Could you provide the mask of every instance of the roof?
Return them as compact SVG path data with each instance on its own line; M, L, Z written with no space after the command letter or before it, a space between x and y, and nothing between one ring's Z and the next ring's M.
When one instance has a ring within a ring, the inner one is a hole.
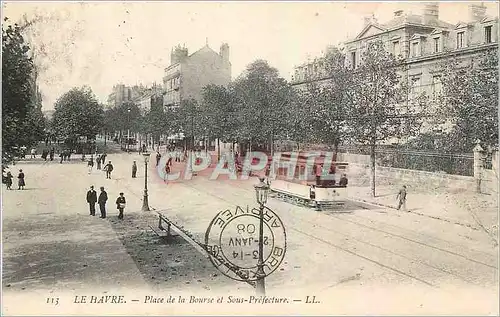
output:
M453 28L454 25L444 21L438 19L434 20L424 23L422 15L418 15L409 13L398 17L396 17L389 21L381 25L387 29L392 29L401 26L405 24L416 24L433 27L446 28Z
M368 30L375 28L381 33L410 24L415 25L427 26L432 28L451 29L455 28L456 25L437 19L424 23L424 19L422 15L408 13L400 16L396 17L389 21L381 24L372 22L365 26L357 36L352 41L362 38L364 34L368 32Z

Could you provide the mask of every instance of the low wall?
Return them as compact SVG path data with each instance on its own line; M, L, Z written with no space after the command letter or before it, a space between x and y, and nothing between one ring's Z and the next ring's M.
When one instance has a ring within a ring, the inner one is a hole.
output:
M420 186L432 188L467 189L474 188L475 181L473 177L455 175L451 175L444 173L432 172L376 166L376 181L377 185L394 185L398 186L411 184L413 186ZM362 164L350 163L348 172L349 184L355 186L368 186L370 181L370 169L368 164Z

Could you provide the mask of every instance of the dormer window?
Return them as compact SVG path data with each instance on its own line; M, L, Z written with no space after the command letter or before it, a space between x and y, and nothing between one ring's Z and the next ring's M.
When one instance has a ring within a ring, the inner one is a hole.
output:
M465 35L465 31L462 31L457 33L457 43L456 41L457 48L461 48L465 47L465 43L464 41Z

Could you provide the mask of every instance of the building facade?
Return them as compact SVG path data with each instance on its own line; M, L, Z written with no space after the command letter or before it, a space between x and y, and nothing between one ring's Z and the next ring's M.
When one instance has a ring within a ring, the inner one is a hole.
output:
M147 89L148 88L141 85L127 86L123 84L114 85L111 93L108 97L107 103L107 107L110 108L118 107L124 103L129 102L135 102L138 98L144 94Z
M164 107L174 107L179 106L182 100L193 99L199 101L202 99L202 90L204 86L211 84L227 86L231 80L231 64L229 60L229 48L228 44L222 44L218 54L207 45L189 56L187 48L178 46L171 51L171 65L166 68L163 79L163 86L164 92L163 103Z
M439 3L427 3L422 5L423 10L421 14L406 13L401 10L395 11L392 19L386 23L378 23L374 17L365 18L365 26L356 37L345 42L342 49L346 57L346 62L350 67L355 68L360 65L363 51L371 41L382 40L387 50L396 56L402 57L406 65L405 74L412 88L411 94L419 94L423 92L432 98L438 95L442 89L440 69L443 62L450 57L456 58L462 63L473 63L479 55L492 50L498 50L498 17L486 17L486 7L479 3L470 4L468 22L460 22L452 24L439 19ZM291 82L295 87L304 89L306 82L328 80L328 75L322 66L322 57L313 61L296 67ZM444 121L440 123L450 127ZM437 130L441 129L445 126L438 126Z
M164 96L163 87L160 85L154 84L150 87L146 87L139 96L132 101L137 104L142 114L144 114L148 112L158 104L158 99L161 99L160 105L164 104L163 103L163 94Z

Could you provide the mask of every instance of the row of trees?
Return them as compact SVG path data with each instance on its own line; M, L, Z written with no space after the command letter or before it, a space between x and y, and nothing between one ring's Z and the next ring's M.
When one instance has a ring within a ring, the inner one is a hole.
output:
M211 85L204 87L202 101L183 100L179 108L163 110L161 97L154 99L150 112L142 114L136 104L126 103L106 111L88 87L73 88L57 100L50 130L60 139L64 139L72 148L80 137L94 139L97 134L129 130L154 136L156 140L162 135L169 135L181 132L190 140L206 138L238 143L247 149L266 149L273 152L275 140L293 140L299 144L320 143L336 149L342 144L352 142L369 146L371 154L372 182L372 193L375 194L375 147L394 138L417 136L412 142L422 148L436 148L436 134L419 135L421 124L433 118L453 120L453 129L440 138L447 138L438 150L469 152L477 138L492 145L498 142L498 75L497 71L498 60L496 54L486 54L474 65L465 65L452 56L441 66L443 93L438 99L423 94L415 94L407 77L406 64L386 51L381 42L372 42L363 53L360 65L353 71L341 49L331 48L323 60L326 71L326 79L302 85L297 89L280 77L278 71L262 59L251 63L241 75L227 87ZM3 152L6 156L17 146L30 144L41 137L44 124L41 114L40 99L33 79L34 67L19 27L10 26L3 30L4 39L3 44Z

